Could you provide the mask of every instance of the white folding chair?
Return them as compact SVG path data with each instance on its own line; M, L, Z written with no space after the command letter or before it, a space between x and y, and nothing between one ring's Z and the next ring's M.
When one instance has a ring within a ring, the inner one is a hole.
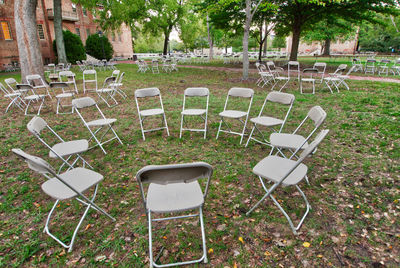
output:
M86 71L86 66L79 61L76 61L76 63L78 66L81 72L82 70L82 73L85 69Z
M388 59L382 59L379 65L378 66L378 75L384 74L384 75L388 76L389 72L389 66L391 63L392 62Z
M147 166L138 171L136 177L138 181L140 190L143 200L145 210L148 218L149 240L149 256L150 267L168 267L180 265L186 265L203 262L208 263L205 232L203 218L203 208L208 191L209 185L213 170L209 164L202 162L194 162L196 163L165 165L155 165ZM170 220L191 218L192 217L199 217L202 241L203 254L199 259L174 263L164 264L157 264L157 257L154 261L153 254L153 235L152 226L154 222ZM207 179L204 191L200 188L199 179ZM168 213L169 217L157 218L153 218L153 213L165 214ZM182 212L198 210L197 214L182 215ZM149 184L146 194L144 189L143 184ZM180 213L175 216L170 216L172 213Z
M279 154L283 157L290 159L295 158L300 158L293 152L300 151L306 149L309 145L308 143L313 135L319 128L325 120L327 115L325 111L319 106L313 106L309 111L306 116L292 133L272 133L270 136L270 140L272 148L269 155L272 155L274 150L277 150L276 154L280 153ZM308 134L302 133L304 128L308 129L311 127L307 127L307 121L311 121L312 123L311 131L308 130ZM285 150L289 150L290 156L285 155Z
M56 113L59 114L68 114L73 113L72 100L74 99L75 91L76 90L71 89L67 83L61 82L54 82L49 85L51 89L55 92L57 101ZM64 107L71 107L71 111L62 113L60 112L60 108L64 110ZM63 100L67 100L68 102L69 103L64 102L63 104ZM62 91L60 92L56 92L60 90Z
M171 60L170 69L171 67L171 72L174 71L178 71L177 65L178 65L177 59L173 58ZM208 58L209 57L205 58L208 59Z
M317 82L321 84L323 83L323 78L325 77L326 65L327 67L326 63L322 62L316 62L315 64L314 62L313 69L317 69L318 71L318 77L319 75L318 79L316 79Z
M72 104L79 117L80 117L85 126L89 131L91 135L90 139L87 141L89 142L93 139L97 143L88 149L95 148L93 147L99 146L105 154L107 154L103 146L105 144L117 138L120 144L124 144L122 142L113 128L113 126L117 119L111 118L106 118L96 103L92 98L88 97L81 98L72 100ZM92 120L90 121L86 121L81 112L83 110L94 106L97 110L100 115L99 119ZM113 137L105 141L103 141L106 135L110 130L113 134ZM105 129L103 133L99 139L96 134L103 129Z
M115 77L117 82L119 80L120 70L114 69L116 70L113 70L111 77Z
M254 93L253 89L245 88L238 88L234 87L236 88L231 88L228 92L228 94L225 102L224 109L219 115L221 118L216 138L217 140L220 132L228 133L237 135L241 136L240 143L241 144L245 135L245 131L253 99ZM230 97L245 98L251 99L249 100L247 111L237 110L236 109L241 109L238 107L234 110L228 109L228 101ZM231 128L225 120L223 120L226 118L239 120L238 121L243 124L243 128L241 133L232 131ZM222 130L222 126L223 122L226 126L227 130ZM246 118L243 122L242 118Z
M365 74L369 73L373 74L375 73L376 65L375 67L376 61L375 59L367 59L366 61L364 70Z
M305 70L304 68L302 75L300 79L300 93L302 94L306 92L303 92L303 83L311 83L312 87L312 94L315 94L315 84L317 79L316 77L318 73L318 69L310 68L306 68Z
M340 64L334 73L329 73L329 76L325 77L324 76L325 85L327 86L331 93L333 93L333 92L332 88L334 87L339 92L338 84L341 80L338 76L343 74L347 67L347 64Z
M6 114L11 107L16 107L20 109L22 111L24 111L24 108L26 105L22 98L21 97L21 93L17 92L13 92L9 90L1 83L0 84L0 89L3 93L5 98L9 99L10 102L9 103L5 111Z
M247 147L250 141L253 140L259 143L266 145L271 146L269 141L265 138L263 133L259 127L261 126L265 127L270 128L275 132L281 132L284 126L292 108L295 98L296 97L292 94L285 93L273 91L268 94L264 102L258 115L258 117L252 118L250 120L253 124L249 137L247 141L246 146ZM288 106L287 110L283 119L277 118L275 114L274 117L264 114L267 103L276 103L276 104ZM253 137L254 130L257 130L263 140L261 140ZM278 126L280 126L279 131L274 128Z
M256 66L258 70L260 77L256 83L257 86L263 87L268 84L273 82L274 80L274 74L267 70L264 64L256 63Z
M45 83L43 79L40 75L36 74L31 74L33 75L26 75L26 79L29 85L33 86L34 90L42 95L43 95L43 93L49 97L51 100L52 98L52 97L48 89L48 87L47 83Z
M164 111L162 99L161 94L158 88L145 88L143 89L139 89L135 91L135 100L138 112L143 140L145 140L145 133L148 132L166 129L168 137L169 135L169 131L166 118L165 111ZM157 108L147 109L141 110L139 106L139 99L148 98L155 98L153 97L158 97L160 102L160 107L162 108ZM163 119L164 126L162 127L155 128L151 129L144 129L144 120L152 116L159 116L157 115L161 115Z
M346 74L342 75L343 74L337 75L337 79L338 77L340 81L339 80L336 85L337 87L338 92L341 85L342 85L348 90L350 89L348 84L344 81L350 78L350 74L358 67L354 65L348 70L348 72Z
M171 60L169 59L163 59L163 63L162 68L163 71L167 72L167 73L172 71L171 64Z
M153 59L152 62L152 73L154 74L158 74L159 72L159 63L157 59Z
M37 115L40 115L40 112L44 104L46 107L45 99L47 95L41 94L37 94L37 93L34 88L34 87L28 84L17 84L17 89L21 91L25 91L27 92L24 98L23 98L26 105L25 111L25 115L35 115L33 114L28 114L29 108L31 105L36 111L37 109ZM36 107L34 105L35 103L40 106Z
M103 176L100 174L88 169L82 168L75 168L57 175L52 166L42 159L38 157L30 155L19 149L12 149L12 152L27 162L29 168L36 172L41 174L48 179L48 180L41 185L43 192L52 198L56 200L47 218L44 230L46 233L70 252L71 252L74 244L77 233L85 218L89 210L92 208L108 217L113 221L116 219L114 218L97 205L94 202L97 192L99 183L103 180ZM58 204L62 201L70 199L74 199L83 204L86 208L73 233L69 244L66 244L50 232L49 226L55 225L51 221L51 217L56 208L63 208ZM89 190L94 188L92 197L87 197L83 194Z
M17 81L13 78L8 78L4 80L4 81L8 87L9 88L8 92L11 93L19 93L21 94L21 98L23 99L27 93L28 90L24 89L20 90L17 88Z
M123 85L124 72L123 72L119 75L119 79L114 82L116 83L111 84L111 85L119 95L125 99L127 98L127 95L121 88Z
M103 100L106 104L108 107L112 107L118 105L118 103L114 96L116 92L115 86L116 82L116 77L107 77L104 81L102 87L102 88L97 89L96 92L98 94L99 98ZM114 104L112 105L108 102L111 100L115 101L114 102Z
M85 139L66 141L60 136L49 126L45 120L40 117L34 116L31 120L27 125L27 129L42 143L49 149L49 157L54 159L55 158L59 158L63 162L57 171L59 175L65 166L68 170L73 169L80 159L82 162L82 166L88 165L92 169L94 168L80 155L89 149L89 142ZM52 146L45 140L43 132L46 128L49 132L56 137L56 143Z
M270 73L274 75L274 77L275 77L281 76L281 72L282 73L284 72L283 68L279 67L276 67L274 62L272 61L268 61L267 64L268 69Z
M78 89L76 84L75 75L72 71L63 71L59 72L59 81L62 82L67 83L69 85L73 85L74 89L76 94L79 94Z
M269 196L275 204L281 211L287 219L294 234L299 230L305 219L311 209L311 207L307 199L305 194L298 185L307 174L308 169L306 165L302 163L306 157L310 155L317 147L324 138L328 134L329 130L322 130L316 137L312 143L303 151L297 161L277 156L273 156L271 155L261 160L253 169L253 173L259 177L262 186L265 192L265 195L245 214L248 215L264 201ZM285 186L295 186L303 198L306 204L306 211L297 226L295 227L290 217L281 205L272 194L282 183ZM273 184L269 189L266 185L264 181L272 182Z
M184 92L183 106L181 114L180 139L182 136L182 131L184 130L193 131L204 132L204 139L206 138L207 128L208 107L209 103L209 92L208 88L187 88ZM185 116L200 116L204 121L204 128L200 129L199 128L195 129L191 128L184 128ZM199 98L203 98L206 97L205 110L203 106L203 108L187 108L185 107L186 103L186 97L191 98L196 98L197 103L201 103L200 102Z
M281 82L284 82L282 86L280 87L279 92L286 87L290 80L290 73L288 70L286 77L283 73L283 68L277 67L275 67L275 65L272 61L268 61L270 62L267 62L268 69L273 73L274 77L274 83L271 89L273 91L276 86Z
M297 61L289 61L288 64L288 75L291 80L292 78L292 74L294 74L294 78L295 80L297 76L297 80L300 81L300 63Z
M97 74L96 70L92 69L94 70L84 70L83 73L83 87L84 93L89 92L96 92L97 88L98 90L97 78Z
M355 66L354 71L355 72L359 71L363 72L364 68L362 63L360 59L358 58L353 58L352 63L353 66Z

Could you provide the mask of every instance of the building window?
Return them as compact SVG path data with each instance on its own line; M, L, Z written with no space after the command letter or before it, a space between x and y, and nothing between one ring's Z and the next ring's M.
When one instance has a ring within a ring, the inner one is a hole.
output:
M39 38L41 40L45 40L44 30L43 29L43 25L39 24L37 25Z
M87 37L89 37L91 35L90 30L91 29L86 29Z
M82 9L84 17L85 16L87 16L87 12L86 8L83 7Z
M74 29L76 30L76 34L80 37L81 37L80 33L80 29L78 28Z
M9 23L6 21L2 21L1 23L2 33L3 31L3 36L5 40L12 40L11 30L9 26Z
M72 5L72 12L76 13L76 6L73 2L71 5Z

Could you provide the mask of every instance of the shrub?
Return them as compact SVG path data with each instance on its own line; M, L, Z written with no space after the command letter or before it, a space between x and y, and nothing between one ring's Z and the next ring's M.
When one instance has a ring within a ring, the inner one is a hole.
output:
M107 37L103 35L101 37L97 34L93 34L88 37L86 41L86 53L100 60L105 59L109 60L112 58L113 52L113 48L110 42Z
M64 31L63 32L63 37L65 46L67 61L71 63L75 64L76 61L86 60L86 54L85 49L81 40L79 36L75 34L74 34L68 30ZM57 53L56 40L54 40L53 43L53 50L57 58Z

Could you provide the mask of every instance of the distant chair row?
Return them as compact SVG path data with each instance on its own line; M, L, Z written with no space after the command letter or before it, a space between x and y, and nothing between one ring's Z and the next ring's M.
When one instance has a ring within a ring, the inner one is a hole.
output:
M177 64L178 66L178 62L176 58L162 58L162 70L167 73L169 73L173 71L178 71ZM150 70L150 68L146 61L142 60L138 60L136 63L138 67L138 72L144 73L148 70ZM151 66L151 70L153 74L156 74L160 73L159 66L160 59L153 59L152 62Z

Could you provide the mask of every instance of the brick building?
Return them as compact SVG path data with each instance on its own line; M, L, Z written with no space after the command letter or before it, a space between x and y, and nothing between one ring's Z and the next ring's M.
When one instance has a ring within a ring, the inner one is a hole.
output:
M0 68L5 64L19 61L17 45L14 16L14 0L0 0ZM75 5L69 0L62 0L62 9L63 29L68 30L79 35L84 45L88 35L97 33L100 30L98 25L94 22L94 17L92 13L79 5ZM54 25L53 0L38 0L38 4L36 12L37 16L37 31L43 59L43 62L46 64L54 61L55 57L52 47L52 43L55 37L54 30ZM129 28L123 24L119 32L112 33L108 33L108 37L114 49L114 56L129 57L133 55L132 40L131 33Z

